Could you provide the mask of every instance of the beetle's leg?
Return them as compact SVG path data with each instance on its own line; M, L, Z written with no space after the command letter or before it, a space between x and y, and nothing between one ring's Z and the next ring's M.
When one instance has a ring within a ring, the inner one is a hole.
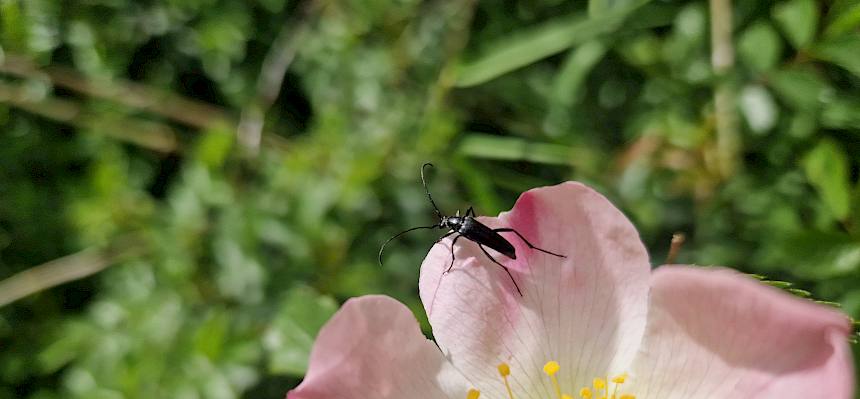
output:
M450 266L446 270L443 274L446 274L450 272L453 267L455 259L454 250L454 246L456 242L463 235L456 235L452 241L451 246L451 256L452 258Z
M470 206L467 211L466 210L465 216L476 216L475 212L474 211L472 206Z
M486 250L482 244L478 243L479 247L489 259L497 265L504 269L510 278L521 298L523 295L518 285L510 272L507 267L506 267L494 259Z
M511 228L498 228L493 230L493 231L498 233L503 232L513 232L521 239L526 243L529 248L537 250L545 253L551 255L563 258L567 256L554 253L537 247L532 244L524 237L520 233L515 230Z
M434 245L437 244L442 241L442 240L455 233L457 231L452 230L440 237L435 241Z

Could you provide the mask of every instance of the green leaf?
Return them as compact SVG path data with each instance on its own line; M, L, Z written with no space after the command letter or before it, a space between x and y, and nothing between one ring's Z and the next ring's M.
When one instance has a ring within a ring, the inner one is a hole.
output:
M592 69L603 57L608 49L606 45L599 41L591 41L584 44L571 51L565 62L555 78L553 93L554 100L563 105L568 106L572 105L579 95L582 84L588 74Z
M194 149L194 157L210 168L221 168L233 149L235 134L221 126L217 126L211 128L199 138Z
M499 160L513 160L547 164L570 165L576 153L572 147L555 144L531 142L521 138L489 135L477 133L469 133L463 140L457 149L459 153L470 157Z
M758 71L765 71L774 67L780 59L783 49L783 42L775 28L768 21L760 21L747 28L741 35L738 45L739 58L748 66L752 69Z
M28 22L28 19L22 9L24 3L11 1L0 1L0 32L3 32L0 36L0 42L7 50L20 50L26 47Z
M786 133L792 137L801 138L807 138L813 135L818 128L817 119L815 113L811 112L805 112L801 111L790 116L789 123Z
M594 18L604 16L614 10L621 9L631 6L631 4L636 0L589 0L588 7L589 17Z
M835 129L847 129L860 130L860 99L852 97L843 96L839 96L829 103L822 109L821 122L824 127Z
M494 44L477 59L464 63L459 67L456 85L462 87L473 86L490 80L564 50L574 45L591 39L614 30L620 25L622 17L590 19L584 14L573 14L547 22L539 26L516 32Z
M761 261L781 265L793 274L807 278L819 279L843 276L856 272L860 267L860 247L855 237L840 233L829 233L814 231L793 232L787 235L775 235L776 240Z
M765 284L778 288L783 289L787 289L792 287L793 285L792 283L783 281L773 281L767 280L769 281L764 281Z
M609 48L605 43L595 40L584 44L570 51L559 72L555 75L549 99L548 110L544 121L543 129L546 134L553 137L559 137L568 133L571 129L573 116L570 109L583 97L583 85L588 75L598 62L602 59Z
M229 314L224 310L216 309L206 316L205 320L198 328L194 336L193 343L195 352L203 355L213 361L217 361L228 339L230 324Z
M814 71L808 69L798 68L792 68L772 72L768 76L768 80L771 86L779 97L798 110L807 111L818 109L821 104L821 100L826 94L832 90L825 81Z
M799 49L807 47L811 43L815 36L819 15L818 4L813 0L790 0L776 5L773 9L773 18L779 23L782 30L794 47Z
M839 147L837 143L828 139L823 139L803 158L803 167L809 181L817 190L823 202L834 216L840 220L846 219L850 211L850 196L849 161L843 149Z
M280 304L280 309L272 323L265 333L263 339L263 344L269 355L268 367L271 372L295 375L302 375L307 369L311 349L315 338L319 330L325 323L337 310L337 304L332 298L321 295L311 288L303 286L299 286L290 290Z
M57 333L57 337L51 340L49 344L44 346L36 355L36 362L40 370L39 371L47 374L55 372L75 359L81 356L82 353L88 350L88 345L94 341L93 337L98 334L98 330L94 325L78 321L74 321L59 325L62 334Z
M827 18L829 21L824 32L824 36L830 38L842 35L860 26L860 0L837 0L831 5Z
M619 30L630 12L647 2L647 0L638 0L626 7L616 9L597 18L589 18L583 12L560 17L537 26L520 30L489 45L485 51L475 59L463 63L459 66L455 85L459 87L468 87L483 83L562 51L578 44L590 41L600 36ZM660 23L659 19L653 22Z
M634 66L641 67L650 66L656 64L660 61L660 50L663 43L655 34L644 33L635 37L617 44L614 50L620 54L626 62Z
M811 52L814 56L822 60L834 63L847 70L860 78L860 32L856 32L851 34L841 36L818 44L814 46Z
M452 166L457 169L457 174L462 177L462 181L469 193L469 197L474 203L476 209L480 209L483 214L496 214L505 209L503 204L499 199L492 180L486 179L481 170L477 168L465 157L454 157Z
M804 298L811 298L812 294L808 291L800 289L794 288L790 288L786 290L791 294Z

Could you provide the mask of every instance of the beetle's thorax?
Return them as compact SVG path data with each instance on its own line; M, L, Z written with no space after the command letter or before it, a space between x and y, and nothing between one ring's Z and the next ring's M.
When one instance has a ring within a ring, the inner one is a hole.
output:
M464 217L454 216L444 217L442 220L441 225L445 228L451 229L456 231L460 228L464 221Z

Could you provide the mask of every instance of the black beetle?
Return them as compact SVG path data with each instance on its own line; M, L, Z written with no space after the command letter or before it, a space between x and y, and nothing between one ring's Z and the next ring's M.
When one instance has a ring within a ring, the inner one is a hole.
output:
M424 171L427 166L434 166L430 163L424 163L421 168L421 179L426 193L439 219L439 223L429 226L420 226L408 229L397 234L388 239L381 247L379 253L379 262L382 266L382 257L385 247L389 242L406 233L420 229L451 229L448 233L437 239L436 243L451 235L456 234L451 244L451 263L444 273L448 273L454 265L454 246L460 237L464 237L476 243L483 252L491 261L505 270L518 292L522 297L522 292L507 267L498 262L489 254L484 246L491 248L511 259L516 259L515 247L499 233L508 232L514 233L530 248L551 255L563 258L567 256L558 254L536 247L517 231L511 228L500 228L492 229L476 220L473 208L469 207L464 216L460 216L459 211L453 216L444 216L435 203L427 187L424 175Z

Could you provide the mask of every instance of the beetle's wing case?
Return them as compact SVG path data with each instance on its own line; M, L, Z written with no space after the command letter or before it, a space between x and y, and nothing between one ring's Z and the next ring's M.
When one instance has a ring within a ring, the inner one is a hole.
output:
M512 259L516 259L515 247L498 233L471 217L465 217L458 232L470 240L488 247Z

